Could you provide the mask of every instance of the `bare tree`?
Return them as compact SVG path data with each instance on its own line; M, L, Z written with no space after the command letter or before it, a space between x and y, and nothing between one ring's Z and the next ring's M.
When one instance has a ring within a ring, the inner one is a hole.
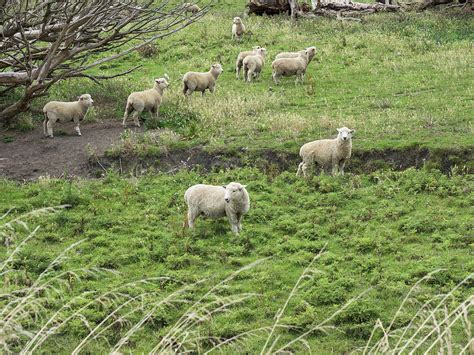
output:
M183 6L170 4L168 0L158 2L154 0L0 0L0 98L3 98L0 105L0 124L8 122L19 113L28 110L32 101L38 97L46 95L49 88L60 80L76 77L85 77L95 81L123 75L137 68L131 68L127 71L110 76L93 76L87 70L125 55L148 43L170 35L197 21L209 10L209 6L203 6L201 11L190 16L185 15ZM17 98L8 102L7 96ZM6 95L16 90L15 95Z

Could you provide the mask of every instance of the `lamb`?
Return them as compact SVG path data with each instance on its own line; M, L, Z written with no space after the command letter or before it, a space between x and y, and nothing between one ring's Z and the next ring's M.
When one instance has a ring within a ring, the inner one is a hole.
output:
M304 50L296 52L283 52L278 54L275 59L286 58L297 58L300 54L301 53L305 53L303 52L308 51L308 64L311 62L316 53L317 52L316 47L312 46L314 47L309 47Z
M89 107L93 105L93 101L90 94L84 94L79 97L78 101L72 102L64 102L52 101L47 103L43 108L43 113L44 117L43 124L44 135L53 138L53 125L58 122L63 123L73 121L75 124L76 135L81 136L81 132L79 127L80 121L84 119Z
M225 186L218 186L199 184L193 186L187 189L184 195L188 208L187 216L184 223L184 227L193 228L196 218L200 215L215 219L222 217L227 216L233 233L237 234L242 230L241 221L243 216L249 211L250 205L250 201L246 186L236 182L232 182Z
M250 82L252 77L258 77L264 65L265 60L266 48L259 48L256 54L247 56L243 61L244 76L244 80Z
M304 75L309 62L309 54L307 49L298 53L300 54L295 58L283 58L275 59L272 63L272 67L273 71L272 74L272 78L277 85L281 76L289 76L296 75L296 81L300 80L303 81Z
M347 160L350 158L352 149L352 135L355 131L346 127L337 128L338 136L334 139L327 139L319 140L307 143L302 146L299 154L303 161L299 164L296 176L301 176L301 172L306 177L308 168L316 163L320 165L322 169L327 171L331 168L332 175L335 175L339 169L342 176L344 173L344 166Z
M245 27L240 17L235 17L233 18L232 33L232 39L236 38L236 39L240 40L242 39L245 32Z
M131 93L127 100L122 126L126 127L126 120L128 119L128 115L133 111L133 118L136 126L140 128L139 115L144 111L149 111L152 118L155 113L157 119L159 116L159 108L161 104L164 91L169 85L166 74L164 78L155 79L154 88L143 91Z
M184 3L182 6L182 8L186 14L190 13L195 14L202 10L200 8L197 4L189 3Z
M254 46L252 50L253 51L246 51L240 52L237 58L236 63L236 78L239 79L240 71L243 65L243 61L247 56L256 54L258 49L262 48L259 46Z
M195 91L200 91L203 97L206 89L209 89L210 93L214 93L217 79L219 75L223 72L223 67L219 64L213 64L208 72L188 72L184 75L183 80L183 95L187 96L191 95Z

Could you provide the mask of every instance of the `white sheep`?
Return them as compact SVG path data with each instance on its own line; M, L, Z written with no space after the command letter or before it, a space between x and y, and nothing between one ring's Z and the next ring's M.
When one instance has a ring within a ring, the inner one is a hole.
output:
M75 130L78 136L81 136L80 127L80 121L84 119L89 107L93 105L93 101L90 94L84 94L79 97L78 101L72 102L64 102L52 101L47 103L43 108L43 116L44 114L43 127L45 136L53 137L53 125L58 122L62 123L74 121L75 125Z
M187 96L191 95L195 91L200 91L204 97L205 89L209 89L210 93L214 93L218 76L223 72L223 67L219 64L213 64L208 72L188 72L184 75L183 80L183 95Z
M347 160L351 157L352 145L352 135L355 131L346 127L337 128L338 136L334 139L324 139L311 142L304 144L301 148L299 154L303 161L299 164L296 176L301 176L301 172L306 178L307 173L307 169L317 163L323 170L328 171L330 167L332 175L335 175L339 170L342 176L344 173L344 166Z
M182 5L182 8L186 14L189 13L195 14L202 10L200 8L197 4L189 3L187 2Z
M232 33L232 39L235 39L233 38L240 40L242 39L245 32L245 27L240 17L235 17L233 18Z
M252 77L258 77L263 68L265 60L266 50L265 48L260 48L255 55L250 55L245 58L243 62L244 80L250 82Z
M152 118L154 114L158 119L159 115L159 110L162 100L164 91L169 85L167 77L163 78L155 79L154 87L145 91L135 92L130 94L127 100L124 116L122 124L125 128L128 115L133 111L133 118L136 126L140 128L139 115L144 111L149 111Z
M193 228L195 220L199 215L215 219L222 217L227 216L233 233L237 234L242 230L241 221L243 216L249 211L250 205L250 201L246 186L236 182L232 182L225 186L218 186L199 184L193 186L186 190L184 197L188 207L187 215L185 220L184 227Z
M243 65L243 61L247 56L256 54L258 49L262 48L259 46L254 46L252 50L253 51L246 51L240 52L238 56L237 55L236 66L236 78L239 79L240 71Z
M309 47L304 50L296 52L283 52L278 54L275 58L275 59L286 58L295 58L301 55L299 54L307 51L308 55L308 64L311 62L315 55L317 51L316 47L312 46L314 47Z
M305 50L298 53L298 57L294 58L283 58L275 59L272 63L272 77L275 83L279 84L279 78L282 76L291 76L296 75L296 81L301 80L302 82L309 62L309 57L308 52L309 51Z

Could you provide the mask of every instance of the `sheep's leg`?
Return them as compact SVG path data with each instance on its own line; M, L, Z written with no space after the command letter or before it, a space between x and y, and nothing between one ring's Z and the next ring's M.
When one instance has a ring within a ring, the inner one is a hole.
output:
M209 91L212 93L216 92L215 91L215 83L214 85L210 85L209 87ZM204 94L204 91L203 92Z
M336 176L338 172L338 162L334 162L333 160L331 168L331 174L332 176Z
M134 112L132 118L133 116L134 122L136 127L140 127L139 117L139 113L136 111Z
M340 175L344 175L345 160L343 159L339 161L339 169Z
M133 109L130 107L128 103L127 103L124 114L124 116L122 124L123 127L126 127L126 121L128 118L128 116Z
M191 229L194 228L194 224L195 220L197 217L198 213L194 213L196 212L191 209L188 209L187 220L187 227Z
M237 224L238 230L238 232L241 232L242 231L242 227L241 223L242 219L243 216L239 215L238 218Z
M277 73L275 72L273 72L272 75L273 81L276 83L274 84L279 84L279 77Z
M302 172L302 168L304 164L304 162L301 162L298 167L297 171L296 176L301 176Z
M75 127L75 131L78 136L81 136L80 125L80 121L76 118L74 119Z
M54 137L53 134L53 124L50 118L47 122L47 128L48 136L52 138Z
M238 62L236 64L236 79L239 79L240 77L240 66Z
M239 221L238 216L230 212L226 211L229 222L231 226L231 231L235 234L237 235L239 232Z
M48 118L47 120L47 116L46 115L43 121L43 130L44 136L47 136L47 127L46 129Z
M308 165L305 163L303 163L302 168L303 177L305 177L306 179L307 175Z

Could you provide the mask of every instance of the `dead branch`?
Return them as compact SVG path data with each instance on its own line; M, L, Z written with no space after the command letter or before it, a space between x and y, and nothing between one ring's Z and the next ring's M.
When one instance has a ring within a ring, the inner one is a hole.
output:
M122 73L105 76L92 75L88 70L128 54L144 45L177 32L202 18L209 11L209 6L204 5L199 13L188 16L179 4L173 5L167 0L158 3L152 0L104 0L62 1L40 0L28 2L21 0L0 0L4 6L0 8L0 93L4 93L22 88L22 97L15 102L10 102L7 107L0 109L0 124L10 120L19 113L27 110L34 98L46 95L50 87L60 80L78 77L84 77L96 82L128 74L138 67L133 68ZM97 59L91 61L91 54Z

